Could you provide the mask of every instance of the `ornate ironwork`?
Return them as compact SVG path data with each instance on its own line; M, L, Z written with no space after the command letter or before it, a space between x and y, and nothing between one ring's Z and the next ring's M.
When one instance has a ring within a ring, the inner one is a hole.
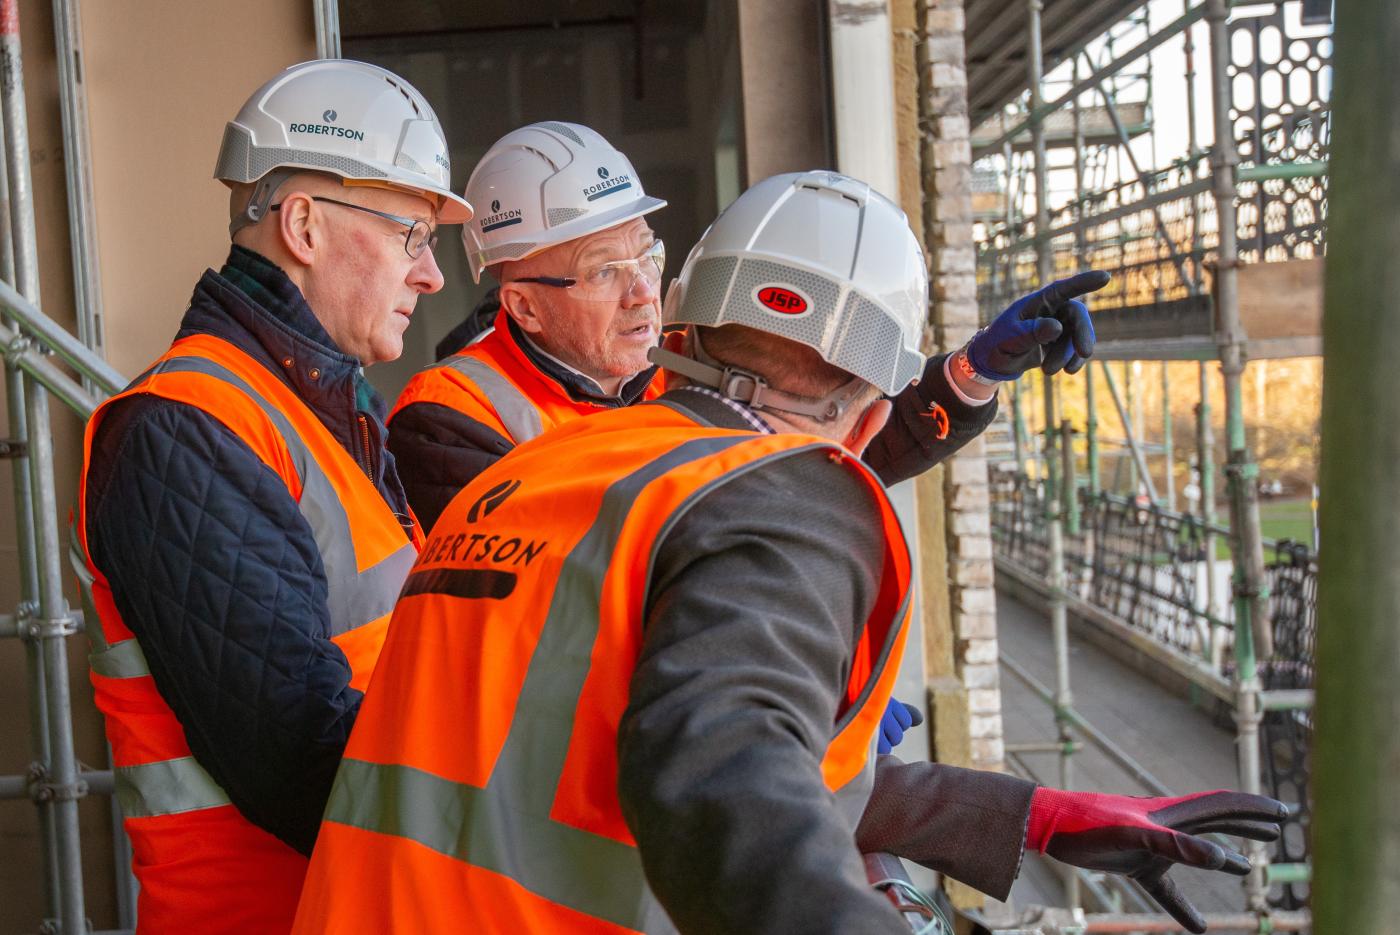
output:
M1211 623L1205 604L1207 525L1192 515L1175 513L1143 500L1080 490L1080 532L1064 539L1070 591L1173 650L1210 662ZM1273 556L1267 565L1275 653L1258 666L1265 690L1313 689L1318 561L1306 545L1285 541L1268 544ZM1266 711L1261 733L1264 790L1280 800L1298 805L1270 859L1276 863L1303 863L1310 857L1307 755L1311 745L1312 720L1308 710ZM1042 577L1049 566L1043 487L1037 480L1013 471L996 471L992 477L992 533L996 555ZM1273 905L1293 910L1306 906L1307 884L1276 884L1270 896ZM1222 674L1232 674L1233 631L1228 607L1214 629L1214 638L1222 640ZM1218 537L1229 534L1223 527L1212 527Z
M1285 167L1311 163L1325 165L1330 145L1331 36L1298 23L1288 4L1280 4L1267 13L1239 17L1230 22L1231 62L1229 69L1232 95L1231 122L1242 167ZM1261 262L1321 256L1324 251L1327 175L1248 180L1246 171L1239 184L1239 245L1241 262Z

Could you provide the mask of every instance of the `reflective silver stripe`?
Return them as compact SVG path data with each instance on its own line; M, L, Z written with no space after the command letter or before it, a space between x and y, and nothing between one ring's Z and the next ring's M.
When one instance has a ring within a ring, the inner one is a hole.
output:
M332 635L338 635L389 614L416 556L416 550L406 538L403 546L363 572L359 572L348 513L313 454L282 411L257 393L247 382L222 365L203 357L171 358L155 368L155 372L190 372L218 378L239 390L256 403L273 423L286 444L303 487L299 508L311 529L326 574Z
M69 555L70 564L78 578L81 603L83 608L85 624L84 629L96 653L107 648L104 632L96 610L92 590L95 579L88 567L86 559L80 546L76 523L80 521L80 515L75 516L70 526Z
M454 355L438 365L452 368L473 381L488 398L506 430L516 445L522 444L540 435L543 429L541 416L537 407L503 376L490 366L477 358L459 355Z
M187 812L230 804L228 795L191 756L168 760L116 768L114 774L116 793L123 815L128 818L140 818Z
M632 846L552 821L548 816L515 811L507 783L494 780L484 789L454 782L411 767L344 759L340 767L325 818L329 821L416 841L440 854L511 877L542 897L619 925L658 935L675 931L643 880L639 857Z
M92 651L89 656L89 662L93 671L102 676L118 679L136 678L151 675L143 653L135 639L128 639L113 644L105 649Z
M636 850L608 838L552 821L550 811L563 769L576 710L598 633L603 583L624 524L638 495L651 482L675 468L752 439L750 435L696 438L667 452L608 486L594 522L563 562L538 643L531 656L510 731L485 789L448 781L411 768L344 759L327 808L326 820L413 839L444 854L502 873L546 899L627 928L652 933L675 931L647 887Z

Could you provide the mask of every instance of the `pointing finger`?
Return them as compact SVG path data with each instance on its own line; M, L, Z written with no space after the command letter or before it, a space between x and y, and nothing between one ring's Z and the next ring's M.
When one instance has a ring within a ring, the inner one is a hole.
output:
M1041 307L1035 310L1034 315L1053 315L1067 300L1096 291L1107 285L1111 278L1108 272L1097 270L1089 270L1052 283L1041 291Z

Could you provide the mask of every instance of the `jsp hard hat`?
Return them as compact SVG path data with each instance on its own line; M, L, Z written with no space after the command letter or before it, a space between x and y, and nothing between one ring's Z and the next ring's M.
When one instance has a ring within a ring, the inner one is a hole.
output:
M484 269L499 262L522 259L547 248L614 226L664 207L667 202L646 195L630 161L596 132L578 124L542 121L510 132L495 143L477 164L466 186L465 197L482 209L463 229L462 236L473 278L479 282Z
M346 184L388 188L423 195L436 203L438 224L462 223L472 217L472 205L452 192L447 144L436 114L423 96L405 80L384 69L357 61L333 59L307 62L289 67L254 93L226 127L214 174L216 178L229 183L258 183L243 215L231 223L231 233L264 217L277 187L294 173L310 169L339 176Z
M737 323L809 346L832 364L893 396L919 376L926 360L919 347L927 314L927 275L923 253L902 209L861 181L835 173L822 171L777 175L757 183L732 203L700 238L664 299L663 323L720 327Z

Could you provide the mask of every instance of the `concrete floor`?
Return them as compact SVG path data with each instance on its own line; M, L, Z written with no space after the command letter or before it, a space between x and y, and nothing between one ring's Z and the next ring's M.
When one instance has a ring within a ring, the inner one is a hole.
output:
M1096 647L1070 637L1070 674L1074 706L1086 719L1126 751L1175 794L1236 786L1237 782L1234 737L1208 714L1141 677ZM998 591L998 619L1001 654L1027 670L1044 685L1054 687L1054 653L1045 609L1029 607ZM1001 677L1005 737L1008 744L1054 740L1055 730L1050 708L1003 667ZM1243 890L1237 877L1178 868L1171 876L1202 913L1243 909ZM1149 794L1128 773L1088 744L1073 759L1072 788L1135 795ZM1010 897L1013 905L1064 905L1059 879L1060 865L1048 859L1028 857ZM1019 773L1022 763L1032 779L1050 786L1060 785L1057 753L1022 753L1008 768Z

